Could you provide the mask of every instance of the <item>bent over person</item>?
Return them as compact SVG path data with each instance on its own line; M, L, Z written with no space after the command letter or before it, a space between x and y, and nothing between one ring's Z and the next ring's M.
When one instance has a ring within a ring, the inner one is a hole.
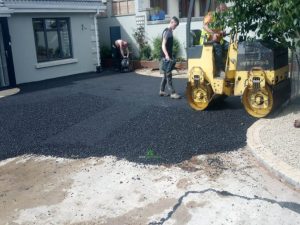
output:
M175 62L173 58L173 30L179 25L179 21L177 17L173 17L170 22L168 27L163 31L162 36L161 57L161 59L160 66L163 73L163 77L161 82L159 94L161 96L169 96L167 92L165 92L165 88L168 84L168 88L171 93L170 97L175 99L179 99L181 96L176 93L172 83L172 70L175 63Z
M114 53L114 55L115 67L120 70L121 68L121 60L124 58L128 58L129 56L128 42L127 42L123 40L119 39L120 40L116 40L113 45Z

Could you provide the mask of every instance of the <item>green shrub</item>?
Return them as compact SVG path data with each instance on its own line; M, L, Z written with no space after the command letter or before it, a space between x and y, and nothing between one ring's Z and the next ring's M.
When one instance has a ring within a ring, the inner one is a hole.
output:
M136 30L135 29L133 35L140 48L144 46L146 44L145 35L145 30L143 26L138 26Z
M176 60L176 62L186 62L186 59L182 57L177 57Z
M180 52L180 43L178 39L174 37L173 46L173 54L176 59L179 54Z
M157 36L153 41L153 48L152 55L153 59L155 59L159 60L161 57L161 52L162 38L159 36ZM180 43L177 38L174 37L173 42L173 55L176 59L180 51Z
M153 59L160 59L161 57L161 47L162 41L160 36L159 36L155 38L154 37L153 44L153 48L152 55Z
M138 45L139 49L139 59L146 60L152 59L151 58L151 48L149 44L147 43L145 35L145 30L143 26L138 26L136 30L135 29L133 35Z
M144 45L142 45L144 46L140 48L140 59L144 60L148 60L152 58L151 57L152 50L150 46L151 45L146 44Z
M104 45L100 47L100 50L101 58L112 58L112 53L111 48L107 47L109 46Z

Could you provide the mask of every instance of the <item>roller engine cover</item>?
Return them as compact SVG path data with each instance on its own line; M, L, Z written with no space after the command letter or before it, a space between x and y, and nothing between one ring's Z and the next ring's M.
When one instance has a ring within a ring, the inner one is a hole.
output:
M276 70L283 67L288 65L288 49L280 46L276 42L270 41L266 42L258 40L254 41L247 41L239 42L238 46L237 65L237 71L248 71L255 67L260 67L264 70Z

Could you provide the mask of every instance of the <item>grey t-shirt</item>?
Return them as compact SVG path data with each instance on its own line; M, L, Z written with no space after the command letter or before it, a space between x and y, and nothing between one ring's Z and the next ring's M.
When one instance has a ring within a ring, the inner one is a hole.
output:
M167 40L169 40L167 39L173 37L173 33L171 29L166 29L163 33L163 38Z
M169 56L172 57L173 49L173 34L172 30L173 29L167 28L163 31L162 36L162 38L166 40L166 49L168 53ZM161 57L164 58L165 56L165 55L161 49Z

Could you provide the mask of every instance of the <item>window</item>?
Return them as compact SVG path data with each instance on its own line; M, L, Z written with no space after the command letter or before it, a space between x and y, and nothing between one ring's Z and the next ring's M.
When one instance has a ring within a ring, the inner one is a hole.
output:
M179 17L182 18L188 17L189 5L190 0L179 0ZM192 17L194 16L194 12L193 10Z
M115 15L122 15L135 14L135 0L113 0L112 5L112 14Z
M68 58L72 58L72 53L70 33L70 23L69 18L55 18L49 19L40 18L36 19L33 19L33 26L35 39L37 58L37 62L43 62L64 59Z
M195 4L194 9L192 13L192 17L197 16L205 16L205 11L209 0L198 0L198 2L195 1ZM190 0L179 0L179 16L180 18L184 18L188 17L188 13ZM216 0L210 0L211 2L208 11L215 11L216 7ZM199 10L200 8L200 12Z
M158 8L162 10L167 14L168 13L167 8L167 0L150 0L150 7L153 8Z

